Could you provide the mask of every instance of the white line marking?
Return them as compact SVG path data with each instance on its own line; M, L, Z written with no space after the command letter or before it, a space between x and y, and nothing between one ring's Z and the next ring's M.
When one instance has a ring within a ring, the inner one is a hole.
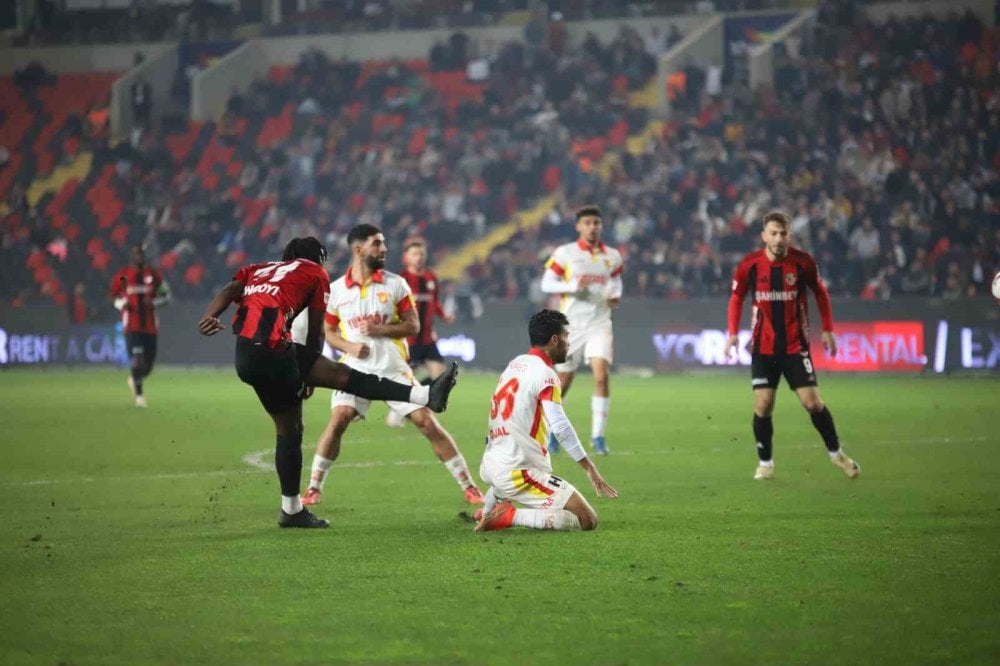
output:
M272 448L245 454L241 459L247 466L240 469L124 476L100 477L85 477L73 479L45 479L5 482L0 485L18 487L101 482L169 480L270 472L274 471L273 462L264 461L264 456L273 452ZM368 469L389 466L433 466L441 464L438 460L423 459L421 460L365 461L338 463L334 464L337 469ZM987 436L975 437L945 437L872 441L869 445L922 444L949 444L981 442L992 440ZM661 449L652 451L614 451L611 456L664 455L677 454L676 450ZM781 450L794 449L798 450L819 448L822 444L818 442L787 446L782 446ZM714 447L708 450L714 453L732 452L732 447ZM355 442L372 441L376 440L351 440ZM391 439L406 439L406 437L397 437ZM379 442L391 438L379 438ZM845 448L851 445L847 442Z

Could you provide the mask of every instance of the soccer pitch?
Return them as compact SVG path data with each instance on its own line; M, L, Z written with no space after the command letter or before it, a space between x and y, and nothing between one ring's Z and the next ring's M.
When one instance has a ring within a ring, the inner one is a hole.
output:
M807 416L788 389L781 388L775 418L775 480L752 482L751 397L747 375L614 378L608 441L613 454L596 462L621 499L596 499L581 470L564 455L555 457L555 472L573 482L592 502L602 521L596 532L569 534L520 530L478 535L455 515L466 507L457 486L414 428L388 430L379 405L368 423L352 425L316 513L333 523L329 530L279 530L277 477L242 460L272 460L272 426L254 396L230 371L159 370L147 381L148 411L132 407L123 371L8 372L0 374L0 502L0 664L378 663L491 664L997 663L1000 658L1000 442L994 421L999 390L995 380L821 376L821 390L835 417L846 451L862 464L862 477L852 483L831 463ZM477 473L494 375L463 374L443 420ZM568 397L567 410L581 434L588 435L590 377L583 376ZM329 391L307 402L305 464L328 413Z

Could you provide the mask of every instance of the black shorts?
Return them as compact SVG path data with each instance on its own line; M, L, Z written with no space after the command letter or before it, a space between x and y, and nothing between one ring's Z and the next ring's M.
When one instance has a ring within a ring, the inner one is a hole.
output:
M410 358L409 364L415 368L429 361L437 361L443 364L444 360L437 347L436 343L432 343L425 345L421 345L417 344L410 346L409 350Z
M786 355L774 355L752 354L752 388L756 390L765 388L774 389L778 387L782 375L784 376L790 388L794 390L805 387L812 387L817 386L817 377L808 351L799 353Z
M299 344L292 344L283 348L272 349L263 344L255 343L248 338L238 337L236 346L235 363L237 374L242 381L253 387L261 403L269 413L279 413L301 405L304 386L304 380L319 356L319 352Z
M140 356L145 360L147 366L151 368L155 360L157 352L157 341L158 337L156 334L140 333L126 333L125 336L129 356L134 359Z

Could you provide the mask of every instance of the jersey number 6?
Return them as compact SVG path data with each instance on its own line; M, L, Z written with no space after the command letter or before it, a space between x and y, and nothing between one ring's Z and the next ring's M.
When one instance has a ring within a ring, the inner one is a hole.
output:
M519 387L519 379L513 378L504 384L496 393L492 398L491 418L495 419L499 413L503 421L509 419L513 411L514 405L515 395Z

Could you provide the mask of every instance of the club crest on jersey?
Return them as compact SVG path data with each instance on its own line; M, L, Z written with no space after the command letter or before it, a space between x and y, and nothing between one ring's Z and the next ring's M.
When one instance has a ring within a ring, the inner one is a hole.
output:
M150 284L153 282L153 276L151 275L146 275L144 279L145 283Z
M797 277L795 273L789 273L785 275L785 282L790 286L794 286L796 283Z
M377 297L380 302L380 303L384 304L388 302L389 298L389 297L388 293L379 291L377 294Z

